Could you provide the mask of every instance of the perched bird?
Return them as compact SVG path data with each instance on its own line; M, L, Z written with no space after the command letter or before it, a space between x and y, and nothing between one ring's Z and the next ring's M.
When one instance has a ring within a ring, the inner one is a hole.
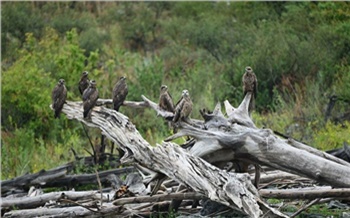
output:
M83 72L78 85L79 85L78 87L81 94L82 96L83 94L86 88L87 89L89 85L89 82L88 73L89 72L85 71Z
M59 118L60 114L67 97L67 90L65 86L65 80L61 78L55 87L52 92L52 106L54 110L55 114L54 116L55 118Z
M175 108L175 112L173 120L175 123L179 121L180 120L185 120L188 118L192 111L193 104L189 94L188 90L183 90L181 99L179 101L176 105Z
M84 118L86 118L89 116L90 112L95 105L99 96L99 93L96 87L96 83L95 80L91 80L89 86L83 93L82 100L83 98L83 102L84 114L83 112Z
M168 91L168 87L166 85L162 85L160 89L159 106L161 108L166 111L173 112L174 114L174 109L175 111L173 100L169 92Z
M251 67L247 66L245 69L245 72L242 78L243 88L244 96L248 93L246 92L251 92L252 94L248 109L249 114L251 114L252 111L255 107L255 100L257 93L257 84L258 86L257 78Z
M113 89L113 94L112 99L113 97L113 102L114 110L119 111L120 106L122 105L125 100L128 93L128 88L126 82L126 78L123 76L122 76L115 85Z

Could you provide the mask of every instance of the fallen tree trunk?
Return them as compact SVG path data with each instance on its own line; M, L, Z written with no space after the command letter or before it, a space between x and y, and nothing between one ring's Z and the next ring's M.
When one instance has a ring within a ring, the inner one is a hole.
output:
M1 181L1 191L2 195L3 195L13 189L20 189L29 190L30 186L43 184L50 181L55 180L65 175L70 171L71 171L73 167L73 163L69 163L51 170L45 171L47 170L42 170L38 173L22 175L22 176L14 178L9 180Z
M14 208L18 209L29 208L36 208L42 206L44 206L47 202L52 201L57 201L61 199L68 199L73 201L85 199L92 199L101 200L101 194L96 191L91 191L87 192L85 191L81 192L73 191L66 191L64 192L53 192L36 196L25 197L15 198L9 198L11 199L3 198L1 200L1 208L3 209ZM104 200L108 200L108 196L107 198L105 195Z
M154 202L158 202L167 200L178 199L182 200L186 199L199 200L204 198L206 197L202 195L197 193L175 193L171 194L163 194L151 196L144 196L134 197L124 198L118 199L113 202L114 205L120 205L136 203Z
M293 174L281 171L273 171L262 175L260 179L260 183L268 183L273 182L277 180L306 180L306 178L298 176L298 175Z
M180 131L165 141L169 141L184 136L194 137L194 145L189 150L189 154L175 143L165 142L152 148L142 137L127 117L118 112L102 107L95 107L89 120L83 119L81 102L68 102L64 105L63 112L71 119L76 119L91 127L101 128L103 134L122 147L126 155L120 160L124 162L136 160L140 165L166 175L184 185L189 187L194 191L206 196L212 200L219 202L252 217L257 217L262 214L257 203L258 194L246 174L234 174L223 171L204 161L201 158L211 163L236 160L242 160L264 165L302 176L337 187L350 187L350 179L343 175L350 175L350 167L334 158L327 159L319 155L309 152L306 145L302 149L291 146L288 140L274 135L272 131L267 129L258 129L254 124L248 114L248 104L252 94L248 93L238 108L234 108L225 100L225 105L228 118L224 117L219 103L212 114L201 111L205 121L189 120L189 123L181 122L177 124ZM153 102L142 96L145 102L135 105L143 107L147 105L155 110L157 114L165 118L172 117L172 113L163 111Z
M98 181L95 173L90 174L72 175L67 175L63 177L53 181L51 181L42 186L43 187L60 187L65 186L70 187L74 187L78 185L96 184L97 186ZM99 177L101 183L106 183L108 175L113 174L119 175L120 174L126 174L134 171L134 168L135 167L131 166L129 167L113 169L113 170L102 171L98 173Z
M177 133L166 140L172 140L184 136L192 136L196 141L194 145L190 150L191 154L201 157L212 163L217 161L237 159L247 160L251 162L264 165L287 172L309 178L319 182L328 184L337 187L350 187L350 177L343 175L350 175L350 168L346 162L335 157L331 157L332 160L324 158L308 151L317 149L298 149L301 148L309 148L310 147L299 142L299 148L291 146L288 139L283 139L273 134L272 130L266 129L259 129L251 122L246 109L248 105L250 95L249 92L237 110L231 106L228 102L225 102L226 110L229 117L227 120L223 115L219 109L216 114L212 115L209 120L205 122L203 129L194 127L187 124L183 124L182 129ZM242 120L238 120L241 116Z
M7 213L2 217L9 217L13 218L22 217L63 217L61 218L70 217L100 217L117 215L121 214L122 210L122 207L118 206L114 206L113 204L109 203L104 206L99 210L94 211L80 206L67 207L61 208L40 208L21 210L14 210Z
M134 126L127 117L120 113L110 109L102 107L94 107L90 120L83 119L83 110L80 102L68 102L64 105L63 112L71 119L76 119L91 127L96 127L101 129L103 134L116 143L125 151L125 156L120 160L123 162L136 159L139 164L155 171L163 173L169 177L174 179L183 184L190 187L195 191L208 197L213 200L226 205L251 217L259 217L262 213L256 201L257 195L257 191L250 182L248 175L244 174L230 174L217 168L197 157L191 155L174 143L169 142L155 147L151 147L148 142L143 139Z
M350 189L348 188L332 189L330 187L326 188L322 188L319 187L311 189L310 188L294 189L272 190L267 189L263 189L259 190L260 195L263 197L269 198L286 199L306 199L327 198L350 198Z
M97 186L97 180L96 173L89 174L71 175L66 175L73 167L72 162L54 169L45 171L45 169L37 173L24 175L13 179L2 181L1 184L2 194L6 196L6 193L11 195L11 190L19 190L28 191L31 186L38 186L43 188L66 187L74 187L79 185L96 184ZM99 176L101 183L105 183L107 180L107 176L111 174L116 174L116 175L128 173L134 171L134 166L129 167L121 168L99 172Z

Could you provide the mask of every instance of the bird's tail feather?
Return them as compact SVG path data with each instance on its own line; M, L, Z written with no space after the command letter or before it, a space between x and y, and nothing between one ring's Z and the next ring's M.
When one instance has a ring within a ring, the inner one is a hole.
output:
M55 111L54 119L55 118L59 118L60 116L60 112L59 111Z
M90 110L85 111L85 109L83 113L85 119L86 118L87 118L89 111Z

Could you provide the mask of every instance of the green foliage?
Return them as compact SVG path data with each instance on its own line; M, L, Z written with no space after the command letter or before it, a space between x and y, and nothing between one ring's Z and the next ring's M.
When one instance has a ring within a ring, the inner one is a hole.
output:
M343 146L343 142L348 142L346 143L350 144L349 131L350 133L350 123L345 121L344 125L337 125L329 122L324 126L326 127L319 130L315 133L315 137L314 144L318 149L325 150L329 150L342 147Z
M23 2L3 2L1 5L1 43L2 47L1 52L2 57L6 57L9 53L14 54L16 50L12 43L14 39L12 38L17 38L21 42L25 42L26 33L31 32L38 38L41 34L41 30L44 25L42 17L37 13L38 11L37 9L32 7L31 4ZM15 39L15 45L18 45L17 41Z
M26 34L26 40L22 49L18 51L18 58L12 65L3 71L2 76L2 84L1 88L2 94L2 129L3 133L9 136L3 140L5 149L3 153L8 159L2 158L2 164L6 166L5 162L17 158L9 167L9 172L4 172L3 177L18 175L26 171L36 171L51 166L60 161L63 156L65 160L69 159L68 154L69 147L81 137L81 132L76 123L71 123L64 119L64 115L59 119L54 119L52 110L48 107L51 103L51 91L56 84L59 78L65 78L68 91L68 99L80 99L76 84L80 77L82 71L86 70L90 71L95 66L98 59L98 53L91 53L88 59L84 56L84 50L79 47L78 43L77 32L74 30L67 32L66 38L61 39L55 30L51 29L46 29L42 38L38 41L31 32ZM41 158L43 155L56 156L48 163L46 159ZM72 133L70 129L77 130L77 133ZM24 156L18 155L19 151ZM83 148L79 147L78 152ZM85 62L89 63L85 67ZM29 132L25 133L27 129ZM20 140L22 137L24 141Z
M2 132L1 138L1 151L2 179L11 178L25 173L32 170L31 165L32 156L35 151L35 144L34 131L29 129L17 129L12 133L6 133ZM14 147L10 146L16 146Z

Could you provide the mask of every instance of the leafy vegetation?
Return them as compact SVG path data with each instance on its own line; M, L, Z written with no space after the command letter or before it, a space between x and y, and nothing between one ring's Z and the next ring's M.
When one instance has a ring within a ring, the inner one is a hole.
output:
M259 81L257 101L257 109L252 115L258 126L270 128L324 150L342 146L343 141L349 142L349 123L345 122L341 125L331 122L325 122L324 116L330 95L337 95L338 99L332 113L334 119L349 110L350 94L350 18L350 4L346 2L151 2L3 2L1 12L2 40L1 127L2 179L8 179L26 173L50 168L72 159L68 148L72 147L82 155L90 146L80 123L66 119L63 114L60 119L54 119L50 107L52 89L60 78L65 78L68 91L68 100L80 100L77 84L82 71L89 71L90 78L96 79L101 98L111 98L112 87L120 76L126 75L129 88L128 100L140 101L142 93L156 102L161 84L167 84L176 102L184 88L189 90L194 103L193 118L200 118L199 109L204 108L212 109L218 101L228 100L235 106L243 99L241 80L244 68L249 65L255 70ZM129 116L144 137L153 145L171 133L166 123L158 119L152 110L122 108L121 112ZM91 137L97 136L98 131L90 130Z

